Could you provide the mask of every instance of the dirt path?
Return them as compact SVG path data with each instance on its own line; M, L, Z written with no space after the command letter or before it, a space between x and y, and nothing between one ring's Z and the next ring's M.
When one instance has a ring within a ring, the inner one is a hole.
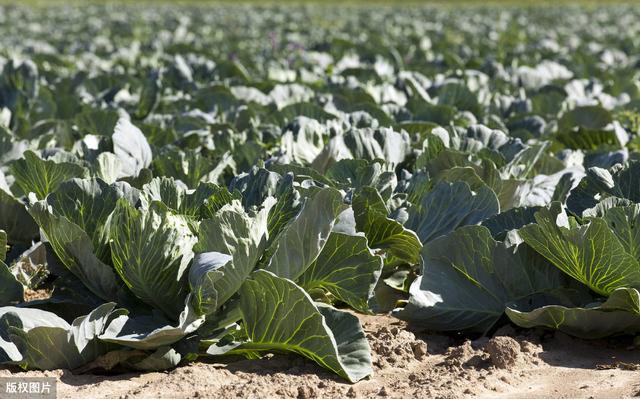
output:
M629 350L630 343L623 339L590 342L573 339L563 334L525 332L527 335L518 335L510 328L503 329L490 340L463 341L449 336L415 334L405 330L403 324L392 318L379 316L361 316L373 349L375 373L373 378L354 385L347 384L308 361L297 357L279 355L260 360L238 360L227 363L196 363L162 373L128 374L112 376L98 375L76 375L64 370L19 373L26 376L54 376L59 378L59 398L190 398L201 397L222 399L283 397L288 398L438 398L447 399L472 397L507 399L553 398L616 399L640 396L640 371L634 370L640 361L640 350ZM9 375L11 370L0 370L0 377Z

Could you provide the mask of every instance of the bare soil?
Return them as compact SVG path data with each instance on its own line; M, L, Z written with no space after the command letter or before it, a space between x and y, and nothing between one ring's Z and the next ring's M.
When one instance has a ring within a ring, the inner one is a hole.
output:
M59 398L213 398L220 399L281 397L302 399L313 398L432 398L450 399L471 397L507 399L542 398L614 399L640 397L640 350L633 348L631 338L590 341L575 339L560 333L525 330L520 332L505 326L490 339L482 338L472 341L457 336L431 335L409 332L401 321L385 316L360 316L373 350L375 373L373 377L352 385L325 371L310 361L295 356L277 355L258 360L228 359L224 362L200 362L183 366L169 372L135 373L115 375L74 375L68 370L16 372L13 368L0 370L0 377L15 374L25 376L53 376L58 378Z

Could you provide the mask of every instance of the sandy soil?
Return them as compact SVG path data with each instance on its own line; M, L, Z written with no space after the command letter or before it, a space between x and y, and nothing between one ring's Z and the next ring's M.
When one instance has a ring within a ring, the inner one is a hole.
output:
M17 373L26 376L56 376L59 380L59 398L218 398L263 398L278 397L304 399L311 398L438 398L447 399L473 397L506 399L553 398L616 399L640 396L640 350L631 348L632 340L623 338L595 341L576 340L561 333L533 331L516 331L509 327L499 330L493 338L470 341L455 336L429 335L406 331L403 323L386 316L360 316L373 348L375 373L371 379L350 385L308 361L299 357L278 355L259 360L232 359L224 363L211 362L186 365L168 372L138 373L115 375L75 375L66 370ZM16 370L0 369L0 376L8 376Z

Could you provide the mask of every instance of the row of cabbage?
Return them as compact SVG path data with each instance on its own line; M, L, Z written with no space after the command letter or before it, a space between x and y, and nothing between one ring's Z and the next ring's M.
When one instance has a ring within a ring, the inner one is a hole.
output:
M450 11L426 8L353 8L339 14L321 7L264 8L227 6L212 8L3 8L0 90L0 306L0 362L38 369L68 368L80 372L117 368L159 370L204 357L238 355L256 358L270 352L297 352L354 383L372 373L370 349L355 313L388 313L424 330L488 334L505 323L561 330L580 337L591 338L640 332L640 177L637 151L640 128L640 26L635 8L498 10L480 9ZM586 22L569 26L558 21L568 15ZM31 21L19 28L12 20Z

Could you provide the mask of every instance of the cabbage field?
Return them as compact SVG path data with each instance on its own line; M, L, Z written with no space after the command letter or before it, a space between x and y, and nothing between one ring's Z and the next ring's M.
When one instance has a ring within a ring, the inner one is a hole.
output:
M640 7L630 5L599 7L498 7L368 6L130 5L0 6L0 363L10 370L71 370L74 374L169 370L192 363L226 363L243 356L259 365L260 358L287 352L314 364L312 374L328 372L347 384L376 378L371 339L361 320L390 319L404 331L486 340L506 328L522 333L563 334L580 339L631 340L640 330Z

